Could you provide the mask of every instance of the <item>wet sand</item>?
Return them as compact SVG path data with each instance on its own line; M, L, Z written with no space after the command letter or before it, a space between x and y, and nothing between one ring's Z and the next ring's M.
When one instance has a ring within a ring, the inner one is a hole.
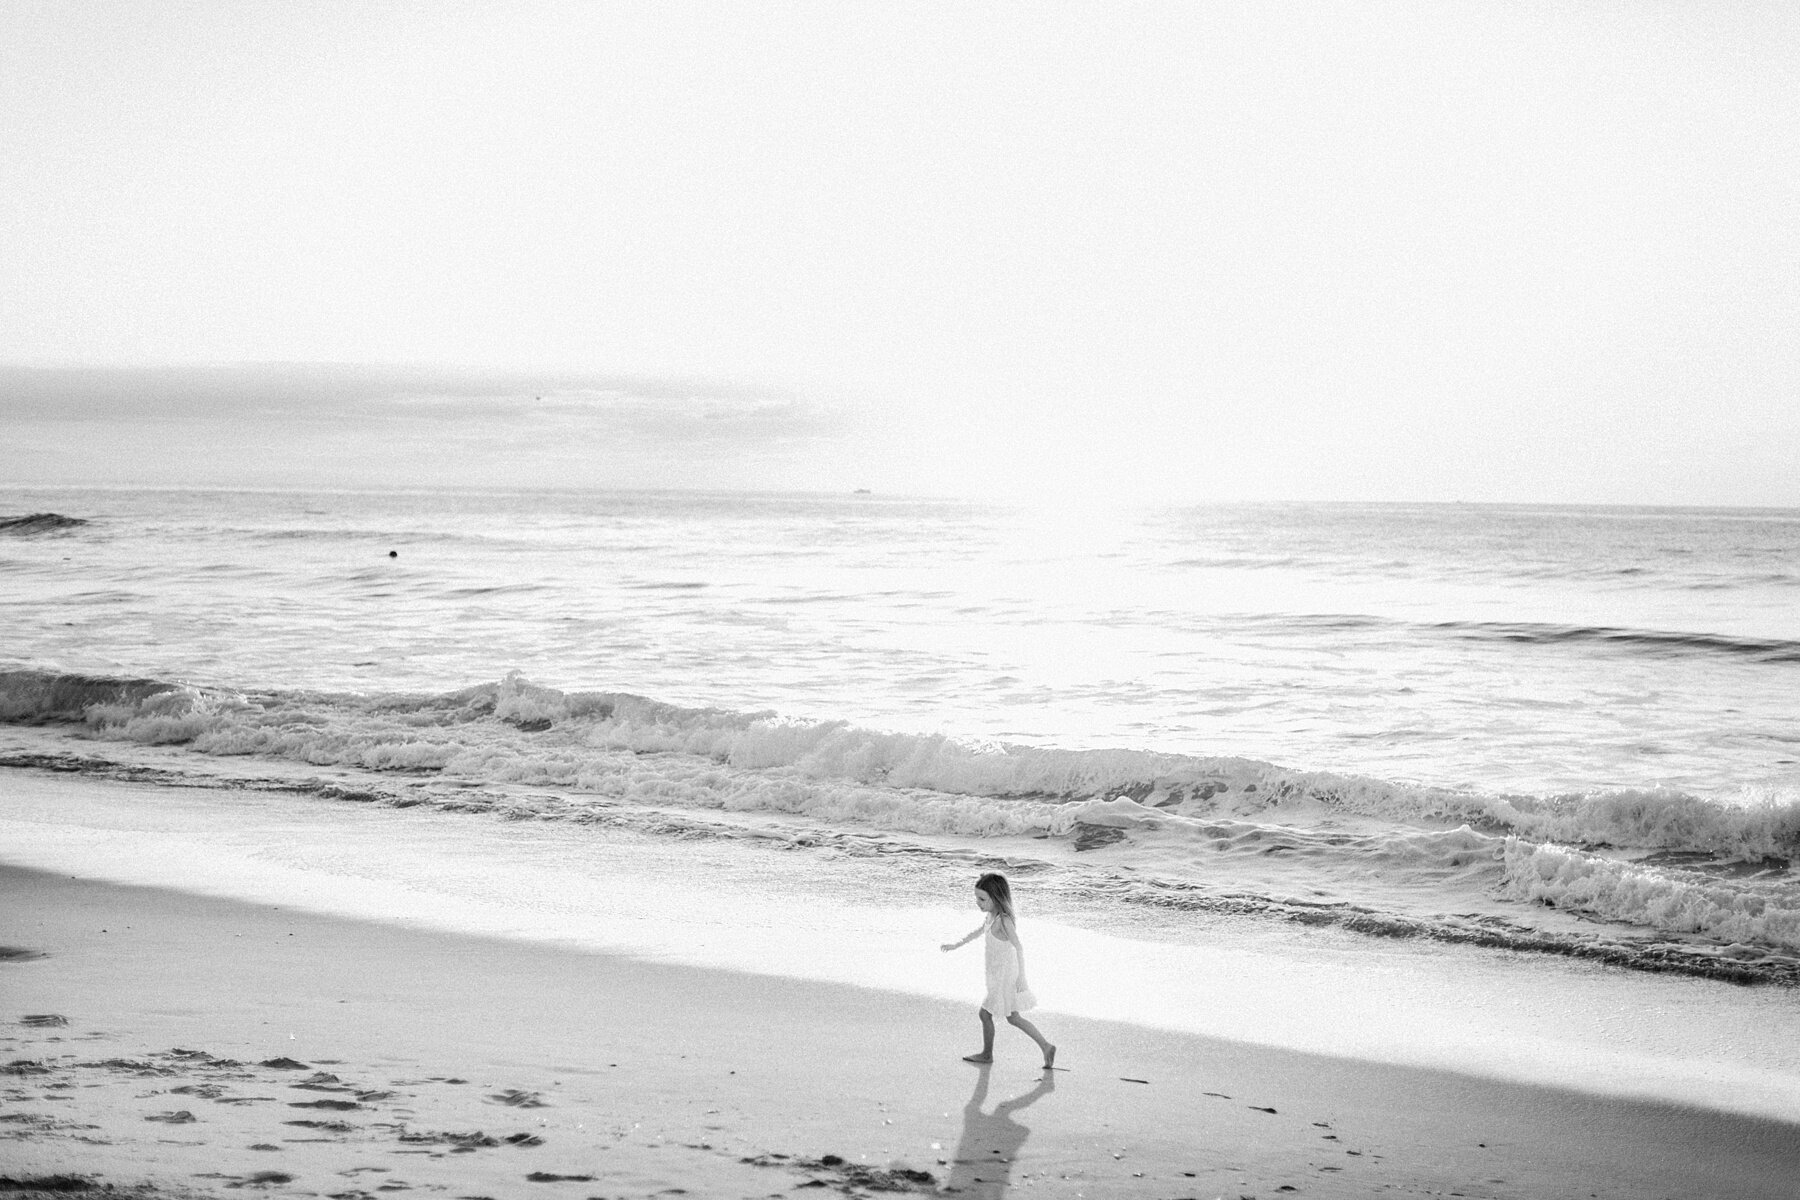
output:
M674 965L531 943L436 933L181 893L0 868L0 945L30 953L0 963L0 1175L18 1181L73 1175L121 1188L151 1183L163 1194L381 1196L417 1191L459 1196L768 1196L801 1188L996 1196L1011 1192L1090 1197L1459 1195L1498 1197L1786 1197L1800 1159L1800 1128L1776 1122L1306 1054L1073 1017L1045 1018L1067 1071L1043 1076L1028 1041L1004 1028L992 1069L964 1065L977 1028L966 1006L861 988Z

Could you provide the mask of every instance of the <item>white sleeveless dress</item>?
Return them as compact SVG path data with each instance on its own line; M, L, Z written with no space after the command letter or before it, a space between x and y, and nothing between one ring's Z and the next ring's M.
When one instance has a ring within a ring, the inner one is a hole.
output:
M1037 1003L1024 976L1021 956L1018 946L998 936L996 916L990 916L986 921L984 941L987 991L981 1007L992 1015L1002 1017L1034 1008Z

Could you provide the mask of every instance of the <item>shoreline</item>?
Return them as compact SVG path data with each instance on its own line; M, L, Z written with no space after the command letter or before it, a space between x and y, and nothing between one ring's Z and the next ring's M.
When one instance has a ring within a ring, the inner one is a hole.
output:
M874 1178L907 1190L997 1196L1016 1186L1073 1196L1249 1194L1365 1195L1382 1187L1491 1196L1787 1196L1800 1153L1793 1124L1285 1050L1058 1014L1043 1018L1066 1070L1045 1087L1024 1038L1002 1036L998 1064L985 1072L960 1062L976 1032L970 1006L866 988L681 965L522 941L435 932L149 887L122 886L0 865L0 942L45 956L0 964L11 1012L1 1013L9 1168L16 1178L68 1174L208 1192L264 1174L263 1191L298 1195L393 1180L490 1194L654 1194L677 1186L705 1196L766 1194L815 1180L852 1195ZM20 1024L25 1017L63 1016L69 1024Z

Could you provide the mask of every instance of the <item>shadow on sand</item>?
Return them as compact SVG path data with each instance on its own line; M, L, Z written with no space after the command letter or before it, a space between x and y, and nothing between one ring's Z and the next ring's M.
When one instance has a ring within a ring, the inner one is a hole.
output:
M1031 1130L1013 1119L1013 1115L1054 1091L1055 1075L1047 1070L1034 1089L996 1105L991 1113L981 1111L987 1097L992 1066L982 1065L974 1091L963 1109L964 1125L944 1191L987 1200L1004 1196L1009 1188L1012 1167Z

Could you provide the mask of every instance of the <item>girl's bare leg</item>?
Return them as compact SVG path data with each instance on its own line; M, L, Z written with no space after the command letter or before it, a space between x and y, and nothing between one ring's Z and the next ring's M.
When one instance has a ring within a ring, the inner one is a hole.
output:
M1007 1017L1008 1022L1028 1035L1038 1046L1044 1056L1044 1066L1047 1070L1053 1066L1057 1047L1045 1039L1035 1025L1016 1011ZM991 1030L991 1021L988 1027ZM991 1054L991 1042L989 1049Z
M964 1061L983 1064L992 1062L995 1031L992 1015L983 1007L979 1012L983 1036L983 1049L977 1054L964 1056Z

